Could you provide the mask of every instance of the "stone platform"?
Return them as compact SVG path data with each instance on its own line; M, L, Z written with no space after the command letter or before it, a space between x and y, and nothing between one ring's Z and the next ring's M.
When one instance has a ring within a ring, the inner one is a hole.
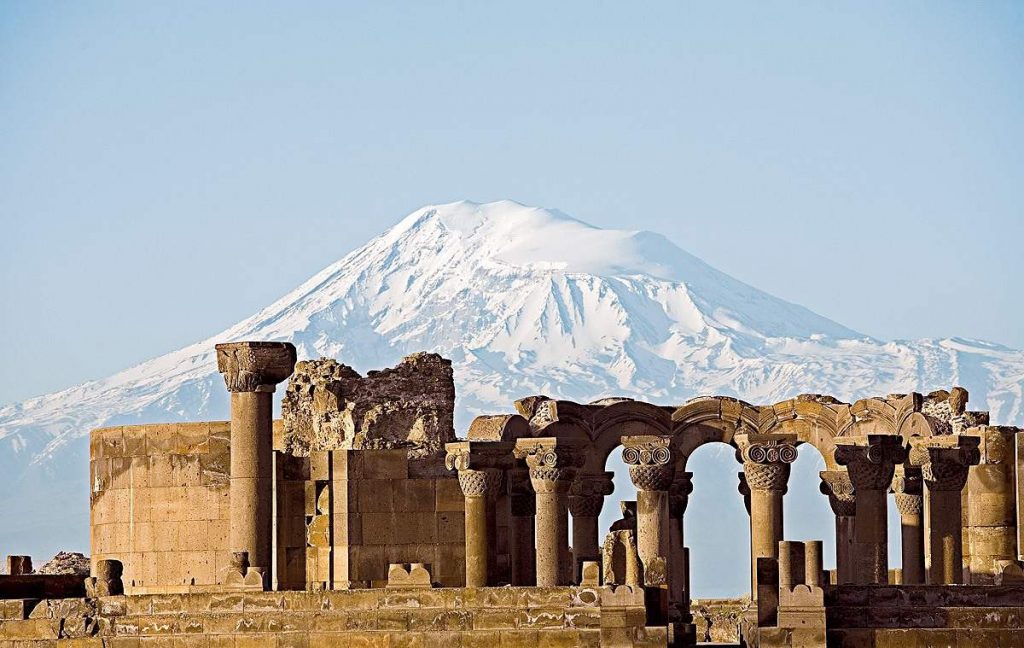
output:
M437 646L442 648L524 646L666 646L667 640L665 627L645 627L643 591L626 588L589 587L499 588L376 589L320 592L252 592L114 596L95 599L21 600L4 602L0 624L0 648L59 646L119 648L212 648L261 646L286 648L324 648L332 646L388 648Z

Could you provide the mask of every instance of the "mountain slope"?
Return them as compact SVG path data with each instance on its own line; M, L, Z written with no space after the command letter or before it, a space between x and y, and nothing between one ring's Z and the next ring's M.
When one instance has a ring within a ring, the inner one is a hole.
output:
M1024 352L966 338L880 342L731 278L653 233L597 229L559 212L502 202L481 205L465 202L422 208L257 314L204 341L128 369L113 376L0 409L0 468L6 476L4 507L13 522L0 529L0 542L38 541L46 529L82 539L87 528L87 436L90 429L104 424L226 418L228 400L212 354L214 342L244 339L291 340L302 358L332 355L362 371L394 364L402 355L419 350L436 351L454 360L459 399L457 424L462 428L481 411L507 411L515 398L536 393L585 400L612 395L627 395L670 404L701 394L736 395L757 403L780 400L802 392L823 392L844 398L964 384L975 408L989 407L994 423L1021 423Z

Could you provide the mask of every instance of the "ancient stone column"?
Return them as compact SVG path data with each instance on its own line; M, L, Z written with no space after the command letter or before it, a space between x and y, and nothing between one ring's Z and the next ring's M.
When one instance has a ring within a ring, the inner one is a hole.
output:
M965 558L969 555L970 584L1002 584L1003 569L1017 562L1017 533L1015 443L1019 428L999 426L979 426L967 429L963 434L980 438L980 463L969 468L967 488L969 495L965 522L969 547L965 549Z
M958 584L963 582L961 492L967 481L969 466L979 462L979 438L971 436L947 435L932 437L916 437L911 439L912 448L910 457L912 465L920 467L925 488L924 506L925 522L925 567L927 584Z
M778 558L779 543L783 538L783 497L786 491L792 463L796 460L797 452L795 445L796 438L792 435L767 435L742 433L733 437L739 447L738 458L743 464L745 480L750 492L751 548L752 598L757 596L757 558Z
M669 488L669 563L672 567L669 589L670 619L688 623L693 620L690 610L690 591L688 554L685 545L683 520L689 496L693 489L692 482L693 473L677 469L673 481Z
M836 539L836 579L839 584L854 583L855 575L853 549L854 551L856 502L853 485L846 470L820 471L821 482L820 491L827 496L835 517Z
M920 468L905 464L896 465L891 489L901 518L902 584L921 584L925 583L924 556L923 489Z
M552 437L519 439L515 443L515 457L526 460L529 470L530 482L536 494L535 534L536 538L536 586L543 587L571 584L573 568L569 546L567 494L583 459L578 442Z
M536 496L530 484L528 469L517 469L508 470L510 494L510 540L511 584L515 586L530 586L535 584L535 528Z
M856 521L854 534L855 582L861 584L888 584L887 493L892 481L895 464L902 463L907 456L902 438L894 435L867 435L867 437L843 439L843 444L836 447L835 459L838 464L846 467L856 494Z
M272 507L273 487L272 426L272 395L276 385L292 374L296 360L296 349L292 344L277 342L236 342L216 345L218 369L223 375L231 400L230 443L230 481L229 490L230 512L230 551L248 553L249 570L261 571L265 589L269 581L271 562Z
M604 472L596 475L582 473L578 474L569 491L568 505L572 518L572 546L575 563L574 581L578 580L582 563L586 561L600 561L600 556L598 520L606 496L612 494L614 472Z
M484 587L490 584L488 579L494 568L496 555L492 524L493 512L498 493L503 484L504 470L511 462L512 443L494 442L464 441L446 444L445 466L450 470L457 470L459 481L465 500L465 539L466 587Z
M639 557L644 568L645 584L664 585L669 561L668 504L668 491L674 477L674 468L669 437L641 436L622 436L624 462L628 467L632 482L637 490L637 545Z

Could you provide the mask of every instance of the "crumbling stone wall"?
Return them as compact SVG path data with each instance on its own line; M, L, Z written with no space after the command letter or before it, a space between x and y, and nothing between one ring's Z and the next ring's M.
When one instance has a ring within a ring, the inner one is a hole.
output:
M327 451L345 449L389 449L408 448L411 457L441 452L445 443L455 440L453 423L455 392L451 362L434 353L417 353L406 357L394 368L371 371L364 377L350 367L330 358L297 363L283 400L283 427L282 450L290 454L306 457L312 451Z

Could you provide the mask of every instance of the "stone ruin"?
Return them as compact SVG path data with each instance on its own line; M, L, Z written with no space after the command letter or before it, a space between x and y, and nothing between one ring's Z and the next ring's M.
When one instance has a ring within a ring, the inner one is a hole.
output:
M0 576L0 646L275 646L693 646L699 639L735 639L750 647L907 646L1024 646L1024 534L1017 518L1024 507L1024 430L989 424L988 413L967 410L968 393L962 388L868 398L850 404L814 393L762 406L727 397L700 397L672 407L613 397L584 404L532 395L515 403L516 412L480 417L456 440L453 427L454 389L450 362L430 353L410 356L396 367L362 376L332 359L296 363L295 348L285 343L242 342L217 345L218 363L231 397L231 421L111 427L92 431L90 446L91 575L32 574L28 557L11 557L9 575ZM750 568L750 604L695 601L690 584L691 557L683 534L688 495L701 484L686 468L691 453L709 442L732 446L739 468L736 492L749 514L750 554L735 558ZM785 496L794 459L809 450L824 459L820 488L835 516L836 570L825 570L821 541L784 538ZM614 486L606 461L620 451L638 498L622 505L623 517L602 534L599 515ZM891 500L900 514L900 568L888 556L888 507ZM272 420L272 391L289 377L281 422Z
M344 449L408 449L411 457L443 452L444 444L455 440L454 424L455 390L451 362L434 353L417 353L406 357L394 368L368 372L365 378L350 367L331 359L297 362L283 400L283 451L298 456L307 456L312 451L326 451Z

